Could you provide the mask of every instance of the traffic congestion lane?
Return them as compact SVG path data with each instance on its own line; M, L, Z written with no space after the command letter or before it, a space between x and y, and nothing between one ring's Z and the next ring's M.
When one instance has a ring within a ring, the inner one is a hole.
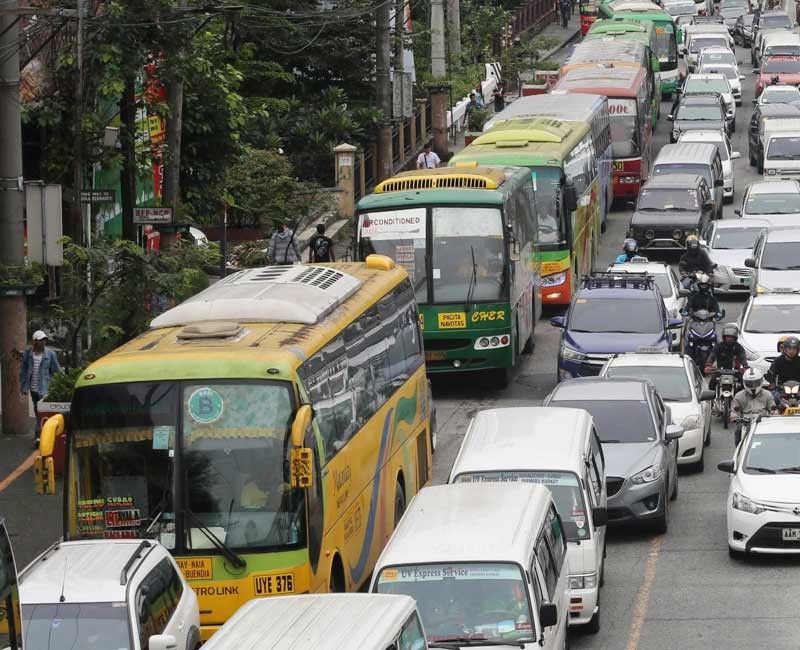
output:
M727 554L725 506L729 477L716 469L716 464L733 456L733 431L724 430L714 418L711 444L706 450L705 472L681 474L678 500L670 503L669 533L660 537L639 530L614 530L609 536L605 584L601 591L601 629L597 636L573 632L572 647L614 650L694 648L752 648L769 639L769 648L795 650L800 646L800 611L794 603L800 601L800 562L796 559L759 559L743 562L732 560ZM511 384L501 390L491 378L465 375L437 376L434 381L438 426L438 445L434 460L433 481L445 482L471 416L478 410L499 407L538 405L555 384L559 331L549 326L546 316L537 324L535 353L525 358ZM724 205L724 218L734 218L748 183L761 178L747 160L749 118L752 112L755 80L749 61L749 50L737 48L741 74L745 75L742 106L737 109L737 129L731 138L733 149L743 154L734 164L735 182L734 202ZM608 229L603 237L596 270L601 270L619 253L632 212L630 205L612 212ZM669 140L670 124L667 118L672 102L664 102L654 142L656 152ZM723 322L735 321L741 313L745 297L720 298L727 315ZM667 260L676 264L676 255Z

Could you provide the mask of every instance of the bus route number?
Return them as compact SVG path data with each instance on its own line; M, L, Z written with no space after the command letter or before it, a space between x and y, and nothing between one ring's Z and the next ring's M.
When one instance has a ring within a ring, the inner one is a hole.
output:
M253 575L254 594L257 596L288 594L294 593L293 573L285 574L261 575Z
M619 172L624 171L624 161L613 161L613 171L615 171Z
M625 104L609 104L608 108L609 114L614 115L619 115L628 114L630 111L630 107Z

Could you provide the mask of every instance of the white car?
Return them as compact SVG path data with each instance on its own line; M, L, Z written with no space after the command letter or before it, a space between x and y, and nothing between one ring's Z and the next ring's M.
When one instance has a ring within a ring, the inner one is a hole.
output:
M615 272L629 272L638 273L645 272L652 276L660 292L670 318L678 318L687 301L686 297L680 294L681 285L674 269L667 262L653 261L644 258L638 260L610 265L607 270ZM673 349L680 345L680 329L672 329L671 331Z
M197 597L186 581L171 554L157 541L137 539L57 542L35 559L20 573L19 588L26 647L38 650L61 648L91 648L145 650L194 650L200 644L200 623ZM105 518L116 512L115 521L122 521L133 513L121 500L118 506L106 507ZM101 527L104 520L101 504Z
M719 463L718 468L731 474L727 500L727 532L729 552L732 557L740 557L751 553L766 554L779 554L800 553L800 417L794 416L763 417L754 423L736 451L733 460Z
M755 218L768 221L770 226L783 226L800 225L800 182L793 180L766 180L752 182L748 187L742 200L741 209L733 210L735 214L743 218Z
M713 278L715 291L722 294L737 293L745 293L750 291L751 270L745 266L744 260L751 256L756 239L764 229L770 225L767 220L749 219L729 219L712 221L705 230L701 242L712 261L717 265L714 271Z
M800 90L796 86L785 84L772 84L766 86L758 98L753 100L754 104L763 105L761 104L789 103L800 102Z
M796 335L800 318L800 294L775 292L751 297L746 303L739 320L740 337L739 342L745 349L749 365L766 373L774 360L778 355L778 341L784 335Z
M728 33L726 27L722 24L717 25L708 23L710 24L706 24L691 26L697 30L687 28L684 42L686 63L689 73L695 73L700 53L704 48L715 47L733 49L733 44L732 39Z
M721 96L726 109L726 118L730 125L730 130L735 132L736 118L736 106L731 87L726 77L720 73L710 74L693 73L688 75L681 90L682 96L686 96L696 93L715 93Z
M678 464L690 466L697 471L704 471L704 448L710 443L711 429L711 406L715 393L707 389L701 373L689 355L656 353L633 353L616 355L607 362L601 372L601 376L612 377L632 377L651 380L663 401L670 407L672 423L683 428L684 434L678 441Z
M746 78L738 72L738 66L726 64L703 63L699 64L698 71L701 74L705 74L718 73L724 75L730 84L735 103L737 107L742 105L742 91L741 82Z
M691 130L682 132L679 137L678 142L697 142L714 144L719 152L722 165L723 177L723 200L727 202L732 202L734 194L734 180L735 178L733 161L740 158L740 152L732 150L731 142L727 134L722 130Z

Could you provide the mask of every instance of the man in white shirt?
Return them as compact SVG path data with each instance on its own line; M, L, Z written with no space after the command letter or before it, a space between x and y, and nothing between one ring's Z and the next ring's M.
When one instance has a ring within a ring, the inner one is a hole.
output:
M416 163L417 169L434 169L438 167L441 161L438 155L432 151L432 147L430 143L425 144L423 152L418 157Z

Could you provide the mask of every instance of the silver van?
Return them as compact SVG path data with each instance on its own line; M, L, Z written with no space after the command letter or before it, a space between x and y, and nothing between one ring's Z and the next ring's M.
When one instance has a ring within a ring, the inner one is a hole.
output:
M715 144L685 142L683 143L669 144L662 147L652 167L651 176L661 176L671 174L696 174L703 176L712 192L712 197L714 204L714 218L722 218L724 191L724 176L720 154Z

